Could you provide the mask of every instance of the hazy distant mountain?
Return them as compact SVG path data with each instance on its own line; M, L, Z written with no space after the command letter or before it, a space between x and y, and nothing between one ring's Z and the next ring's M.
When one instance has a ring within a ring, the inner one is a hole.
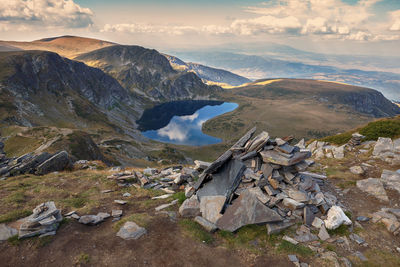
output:
M216 83L222 85L226 85L235 86L250 82L252 81L247 78L241 76L225 70L213 68L196 63L189 62L185 62L174 56L165 55L174 69L182 71L192 71L198 75L204 82L210 83Z
M114 45L116 44L111 42L95 39L82 37L72 36L61 36L59 37L46 38L29 42L4 41L0 41L0 46L11 47L11 50L2 50L5 51L15 51L16 48L22 50L36 50L49 51L57 53L62 56L72 58L80 54L84 53L105 47Z
M400 100L400 74L387 72L369 71L365 71L354 69L344 69L328 66L314 65L276 59L264 56L248 55L227 52L187 51L183 52L175 51L174 54L178 56L183 60L199 62L199 63L218 68L223 68L234 72L251 79L274 78L301 78L327 80L351 84L352 85L368 87L376 89L382 92L387 98L395 100Z

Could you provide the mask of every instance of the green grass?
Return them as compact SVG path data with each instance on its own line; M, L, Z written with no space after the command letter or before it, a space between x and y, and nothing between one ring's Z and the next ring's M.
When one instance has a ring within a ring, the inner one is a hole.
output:
M14 246L19 246L21 244L21 240L18 237L18 235L15 235L13 236L9 238L8 237L8 241L7 239L8 243Z
M173 200L178 199L178 203L181 205L186 199L185 192L178 192L174 194L173 193L172 198L175 199Z
M152 216L147 213L135 213L137 214L132 214L120 220L113 224L113 226L112 226L115 231L119 231L122 226L127 222L130 221L134 222L138 225L142 227L148 227L149 224L152 219Z
M329 143L338 145L342 145L348 143L352 136L352 132L347 132L345 133L339 134L331 136L326 137L321 139L321 141L329 142Z
M0 223L5 223L15 221L21 218L27 217L28 216L32 214L32 211L30 210L20 210L16 209L18 210L13 210L7 213L0 215Z
M212 244L215 240L212 234L211 234L202 228L202 226L195 222L189 219L184 219L180 221L179 220L179 224L185 234L198 241L203 242L207 244Z
M82 264L86 264L90 263L90 255L86 253L81 252L83 253L79 254L76 258L76 262Z
M331 230L327 229L328 233L331 235L348 236L350 235L350 230L349 232L348 226L347 226L343 224L337 228L333 230Z
M282 240L278 247L278 251L281 252L287 253L288 254L290 253L298 255L305 257L309 257L314 255L314 252L309 248L303 245L299 244L295 245L285 240Z
M68 198L63 200L63 201L65 204L74 208L80 208L84 207L87 202L87 199L78 197L74 197L76 198Z

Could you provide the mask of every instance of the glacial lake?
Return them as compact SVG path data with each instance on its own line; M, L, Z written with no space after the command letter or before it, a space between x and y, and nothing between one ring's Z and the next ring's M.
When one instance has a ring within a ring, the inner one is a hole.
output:
M202 124L208 120L228 112L235 110L239 104L226 102L205 100L189 100L187 101L175 101L161 104L144 111L142 117L137 121L139 128L144 136L150 139L166 143L194 146L199 146L219 143L223 140L207 135L202 132Z

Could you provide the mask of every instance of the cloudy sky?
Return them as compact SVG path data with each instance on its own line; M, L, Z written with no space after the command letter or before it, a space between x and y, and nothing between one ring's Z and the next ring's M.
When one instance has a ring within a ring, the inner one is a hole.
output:
M266 0L262 1L248 0L149 0L143 1L131 0L0 0L0 39L27 41L41 38L68 34L100 38L126 44L139 44L149 47L169 49L199 48L214 46L228 47L233 44L261 44L267 42L286 44L302 49L331 53L400 54L400 0Z

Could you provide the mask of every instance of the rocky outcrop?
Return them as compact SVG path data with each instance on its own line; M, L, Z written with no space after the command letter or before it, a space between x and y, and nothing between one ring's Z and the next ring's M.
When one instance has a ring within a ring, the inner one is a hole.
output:
M0 159L0 176L5 177L14 176L22 174L27 173L42 175L52 172L61 171L71 166L71 161L69 156L66 151L61 151L52 155L46 152L37 155L30 153L21 156L17 158L6 158Z
M217 86L209 86L203 83L201 79L195 74L191 72L178 72L173 69L168 61L165 57L155 50L148 49L138 46L126 46L118 45L97 50L81 55L77 59L90 65L101 69L112 76L121 83L121 85L129 90L147 98L153 101L163 102L167 101L189 99L209 99L212 94L222 89Z

